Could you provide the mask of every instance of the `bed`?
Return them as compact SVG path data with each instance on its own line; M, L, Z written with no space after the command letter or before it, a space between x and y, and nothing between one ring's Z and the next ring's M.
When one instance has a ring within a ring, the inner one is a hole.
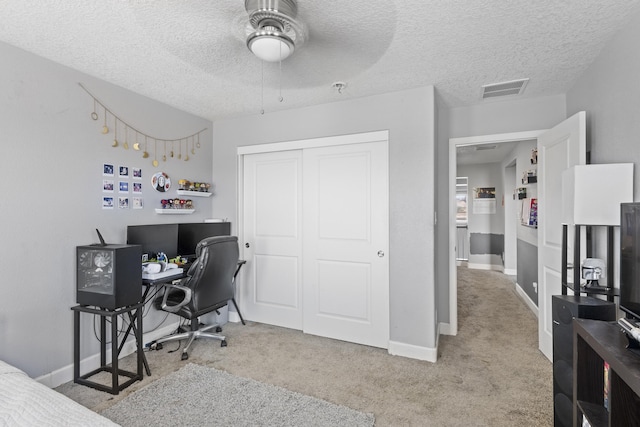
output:
M32 379L25 373L19 369L0 360L0 426L8 425L13 426L116 426L118 425L63 395Z

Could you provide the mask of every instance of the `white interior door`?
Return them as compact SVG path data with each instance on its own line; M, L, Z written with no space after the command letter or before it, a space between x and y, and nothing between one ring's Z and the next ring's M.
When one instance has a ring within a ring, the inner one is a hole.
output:
M551 296L561 294L561 261L562 237L561 208L562 204L561 181L562 172L572 166L586 163L586 112L580 112L541 135L538 139L538 261L538 270L539 292L538 296L539 348L551 361L553 356L552 317Z
M302 296L300 284L302 280L302 225L301 220L302 198L302 152L298 150L277 152L245 155L243 166L244 170L243 187L243 227L245 240L243 256L247 261L245 279L241 301L243 314L248 320L302 330Z
M304 150L304 260L303 289L304 309L303 318L304 332L377 347L388 348L389 332L389 273L388 240L389 221L388 206L388 143L384 141L370 143Z

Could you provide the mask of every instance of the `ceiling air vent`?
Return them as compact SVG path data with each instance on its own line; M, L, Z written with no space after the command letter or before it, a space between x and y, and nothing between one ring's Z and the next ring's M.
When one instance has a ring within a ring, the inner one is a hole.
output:
M482 86L483 91L482 95L482 99L493 98L502 96L522 94L529 80L528 78L524 79L515 80L504 82L485 85Z

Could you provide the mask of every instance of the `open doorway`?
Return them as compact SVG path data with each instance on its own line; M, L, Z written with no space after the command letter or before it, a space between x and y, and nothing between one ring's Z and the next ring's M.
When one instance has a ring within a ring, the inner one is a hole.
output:
M458 330L457 313L457 273L456 256L457 240L456 214L457 210L456 201L456 184L458 156L458 149L461 147L466 147L482 145L497 145L505 143L515 143L532 140L537 141L538 136L545 132L543 131L527 131L522 132L459 138L451 138L449 141L449 199L450 205L449 209L450 213L449 224L449 244L451 248L449 258L449 311L450 315L449 324L449 334L456 335Z

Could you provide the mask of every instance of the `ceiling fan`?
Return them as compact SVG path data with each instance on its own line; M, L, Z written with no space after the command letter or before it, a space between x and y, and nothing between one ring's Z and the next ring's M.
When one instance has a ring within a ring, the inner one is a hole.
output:
M306 35L304 25L296 20L298 9L296 0L245 0L245 8L249 16L249 23L247 27L247 33L246 45L252 53L263 61L272 62L279 62L290 56L294 51L304 43Z
M332 82L341 81L346 82L369 68L382 57L393 40L396 23L397 9L394 2L386 3L385 14L374 8L362 7L362 3L339 0L215 0L168 0L160 2L146 1L130 2L128 6L138 25L152 41L169 54L215 78L213 82L238 85L238 90L248 90L260 82L256 75L264 67L266 87L281 86L284 90L322 87L333 92ZM255 55L261 44L273 45L272 56L262 59ZM283 67L270 67L282 61ZM385 31L372 31L382 27ZM281 72L282 78L276 78Z

